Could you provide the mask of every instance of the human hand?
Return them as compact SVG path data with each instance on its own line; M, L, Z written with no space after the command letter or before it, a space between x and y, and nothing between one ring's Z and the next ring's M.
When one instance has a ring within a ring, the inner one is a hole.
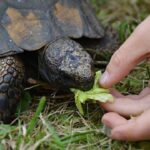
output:
M114 103L100 104L103 108L110 112L108 113L107 113L103 116L102 121L104 124L112 129L111 133L111 137L114 139L132 141L136 141L141 140L150 139L150 118L149 120L150 112L150 89L146 88L138 95L123 96L123 95L115 91L115 93L113 90L112 94L114 95L115 101ZM110 88L111 87L122 79L133 69L136 64L150 56L150 17L149 17L143 21L135 30L132 34L119 49L115 52L110 61L110 62L107 67L106 70L101 79L100 84L104 87ZM133 116L137 115L136 116L138 115L138 117L127 120L125 117Z
M136 95L124 96L118 92L114 90L112 91L112 95L113 95L115 99L115 103L100 104L101 106L109 112L105 114L102 118L102 122L108 127L111 128L111 135L110 135L112 139L123 140L130 141L149 140L150 140L150 114L150 88L146 88L138 95ZM130 118L128 119L125 118Z
M109 88L121 80L141 61L150 57L150 16L149 16L139 25L131 35L122 45L113 55L102 77L101 76L100 84L104 87Z

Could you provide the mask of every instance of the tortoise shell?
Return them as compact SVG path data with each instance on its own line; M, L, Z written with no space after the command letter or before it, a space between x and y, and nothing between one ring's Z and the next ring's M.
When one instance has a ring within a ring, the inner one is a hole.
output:
M7 0L3 1L0 1L0 56L5 56L23 52L25 50L30 51L37 50L49 43L59 38L65 37L76 38L84 37L93 38L100 38L104 36L104 32L103 28L99 24L99 23L94 15L93 11L91 8L89 3L85 0L27 0Z

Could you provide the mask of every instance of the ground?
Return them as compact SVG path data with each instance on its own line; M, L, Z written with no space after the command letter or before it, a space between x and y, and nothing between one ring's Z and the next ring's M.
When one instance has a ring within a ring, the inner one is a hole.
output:
M150 149L149 142L137 142L133 143L127 142L121 142L113 140L107 137L104 133L104 128L101 122L101 117L104 112L97 104L87 103L84 105L85 115L83 116L79 113L75 105L74 100L73 94L68 92L66 93L54 90L53 90L48 86L42 84L42 86L38 85L25 89L22 98L22 102L18 108L17 117L11 125L0 125L0 150L11 149L30 150L37 149L64 150L62 149L75 150L100 150L98 149L107 150L134 150L141 149L146 150ZM149 0L91 0L92 3L96 11L98 19L100 20L105 27L111 26L118 31L119 35L120 44L127 38L134 29L150 12L150 4ZM125 94L132 93L137 94L143 87L147 86L148 80L150 77L150 65L146 62L142 62L144 63L139 64L132 73L116 86L116 87ZM103 52L102 54L97 53L92 55L94 59L95 65L98 71L100 69L103 71L111 56L111 53L107 52Z

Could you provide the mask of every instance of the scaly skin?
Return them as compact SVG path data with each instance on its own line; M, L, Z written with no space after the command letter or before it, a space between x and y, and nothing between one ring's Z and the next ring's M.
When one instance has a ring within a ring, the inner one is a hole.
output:
M62 38L55 41L49 45L48 46L44 51L40 51L39 54L39 71L43 78L52 85L57 87L66 88L79 88L85 90L89 89L92 87L94 80L94 71L92 59L89 54L85 51L84 51L82 46L78 43L70 39L66 38Z
M16 109L16 107L20 99L21 93L23 88L22 84L24 76L24 68L23 64L19 58L15 56L10 56L6 57L0 58L0 121L6 123L10 121L10 118Z

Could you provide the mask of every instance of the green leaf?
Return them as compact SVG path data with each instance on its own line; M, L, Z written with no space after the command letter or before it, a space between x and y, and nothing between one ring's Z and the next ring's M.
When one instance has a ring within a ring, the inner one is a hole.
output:
M83 108L81 103L82 99L82 94L78 99L78 95L76 93L77 96L75 98L75 102L78 109L81 114L84 114Z
M75 102L78 109L81 114L83 115L84 113L82 105L83 102L83 105L86 101L91 100L94 102L98 101L101 102L113 102L113 97L110 93L109 95L109 90L107 89L101 88L98 83L100 76L101 78L101 73L99 70L97 73L96 71L95 79L94 83L93 88L88 91L82 91L78 89L70 89L75 95Z
M99 90L99 87L98 82L100 78L102 75L101 71L97 71L95 77L94 86L93 84L93 89L94 89L98 88Z
M106 102L113 102L113 98L111 94L105 93L100 93L98 94L93 94L88 96L88 98L94 100L105 103Z

